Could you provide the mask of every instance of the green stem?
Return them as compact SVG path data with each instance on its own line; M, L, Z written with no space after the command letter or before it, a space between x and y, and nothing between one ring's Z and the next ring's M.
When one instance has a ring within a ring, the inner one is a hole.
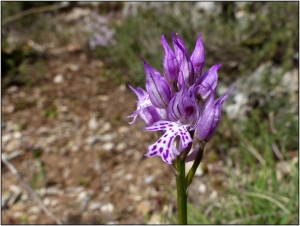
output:
M192 166L192 167L188 173L186 178L186 182L187 188L188 188L192 181L198 167L202 159L202 155L203 157L205 143L203 142L202 141L199 145L198 153L196 157Z
M182 161L179 155L177 158L177 171L178 173L176 177L177 189L177 193L178 213L178 224L187 224L187 198L186 189L185 170L185 162L183 159Z

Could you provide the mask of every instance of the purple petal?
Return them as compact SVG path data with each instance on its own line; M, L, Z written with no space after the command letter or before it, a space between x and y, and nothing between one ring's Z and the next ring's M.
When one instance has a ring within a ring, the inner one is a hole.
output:
M180 44L178 40L173 37L174 49L175 49L180 57L179 66L180 64L180 69L183 74L184 79L187 87L190 87L194 82L194 70L193 65L188 54L186 49ZM177 51L175 48L175 46L177 46ZM180 51L183 54L179 54Z
M165 74L165 76L168 82L171 83L175 81L177 81L177 79L179 71L179 65L177 61L176 57L174 53L171 49L164 37L164 35L162 35L162 43L165 50L165 56L163 62L163 66Z
M136 122L136 119L139 113L144 109L150 106L152 106L152 104L150 100L149 96L146 91L145 91L141 88L137 87L139 88L135 89L129 85L130 89L137 95L138 99L137 104L137 108L132 115L126 117L128 118L132 118L133 116L133 121L128 124L132 124Z
M180 35L176 33L176 37L173 33L172 35L172 39L175 53L177 61L178 61L179 65L180 68L184 55L183 51L181 51L177 44L174 43L174 41L175 39L186 52L187 52L185 45L183 41L180 37Z
M194 71L197 77L202 75L202 69L204 65L205 61L205 52L204 47L202 41L202 34L200 33L198 38L196 44L195 48L191 56L191 60L192 62L194 67Z
M217 71L221 66L221 64L217 64L213 66L201 76L196 79L195 85L195 89L197 89L198 94L202 97L200 98L205 100L210 94L212 92L210 91L215 89L217 85L218 76Z
M180 141L182 145L182 148L186 148L191 141L192 143L192 137L191 139L190 135L185 126L181 126L174 122L166 121L159 121L150 126L151 127L147 127L144 129L151 131L158 131L162 130L165 131L164 135L160 137L158 141L148 147L148 152L144 155L147 156L161 156L164 162L169 163L167 164L172 164L172 160L176 157L174 156L180 153L176 148L173 143L176 137L178 136L180 137Z
M151 101L153 105L154 106L158 108L165 109L166 109L172 97L172 95L170 87L168 83L165 78L161 76L160 72L156 70L146 63L146 61L141 57L144 63L144 65L146 76L146 88L148 92Z

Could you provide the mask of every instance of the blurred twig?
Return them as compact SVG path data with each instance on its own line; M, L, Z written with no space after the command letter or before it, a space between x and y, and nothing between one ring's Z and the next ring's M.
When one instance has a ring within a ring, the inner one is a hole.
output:
M54 220L55 220L56 224L62 224L62 222L48 210L41 200L36 194L32 188L27 184L17 170L13 165L13 164L9 162L5 155L2 154L2 161L8 168L21 182L29 194L31 194L40 207L44 212L44 213Z
M253 154L257 159L260 163L262 166L265 162L265 160L263 158L255 148L250 142L242 133L236 126L233 126L233 128L238 136L240 137L245 144L247 148L247 150L249 150L251 154Z
M37 7L28 9L29 10L22 11L16 14L3 19L2 22L2 26L5 26L6 24L19 19L25 16L35 13L41 13L47 11L51 11L55 10L69 6L69 2L62 2L48 6Z

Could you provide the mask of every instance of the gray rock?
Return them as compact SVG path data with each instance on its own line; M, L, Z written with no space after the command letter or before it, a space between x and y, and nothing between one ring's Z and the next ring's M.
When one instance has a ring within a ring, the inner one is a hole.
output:
M123 127L119 127L118 130L119 133L125 133L129 131L130 130L128 126L121 126Z
M87 144L92 145L96 143L99 139L99 137L97 136L91 136L87 138L86 141Z
M46 195L53 196L59 195L58 194L60 190L61 189L59 189L55 187L49 187L47 188L46 189Z
M122 151L126 149L127 147L128 146L124 143L119 143L116 148L118 151Z
M57 139L56 135L52 135L46 138L46 142L47 144L51 144L55 142Z
M95 116L92 116L89 121L88 124L89 129L93 130L97 130L99 127L99 122L98 124L97 120Z
M151 175L149 176L148 176L144 179L144 183L147 184L151 183L153 181L154 177Z
M198 188L199 193L204 194L207 190L207 188L205 184L204 183L200 183L199 187Z
M89 205L88 209L91 210L99 210L101 205L101 203L99 202L91 202Z
M10 134L6 134L2 135L2 142L5 143L11 140L12 139L12 135L9 133Z
M114 209L114 205L112 203L109 203L102 205L100 209L101 212L112 212Z
M7 89L7 93L12 94L10 93L14 93L18 91L18 87L16 86L12 86Z
M117 137L117 133L111 133L109 134L105 134L100 136L99 139L101 141L108 142L106 141L111 141L115 138Z
M114 147L114 143L110 142L106 143L102 146L103 151L104 150L107 151L111 151Z
M18 131L15 131L13 134L14 139L20 139L22 137L22 133Z
M110 221L105 224L107 224L111 225L112 224L119 224L119 222L117 221Z
M81 202L86 203L90 200L90 197L86 191L82 191L78 194L77 199L77 200Z
M61 74L59 74L55 76L53 80L54 83L58 84L63 82L64 80L64 76Z

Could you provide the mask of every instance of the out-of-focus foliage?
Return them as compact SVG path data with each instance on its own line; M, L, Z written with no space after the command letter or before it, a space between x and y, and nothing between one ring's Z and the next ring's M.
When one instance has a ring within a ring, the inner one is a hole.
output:
M158 3L152 7L146 7L147 3L141 3L136 12L128 16L124 19L115 21L116 29L115 37L117 45L107 48L99 48L98 53L99 57L109 57L109 61L113 67L122 68L122 76L129 79L131 83L143 84L144 79L143 65L139 59L138 54L142 55L152 66L160 70L163 57L163 49L161 45L161 36L163 33L170 43L171 32L175 32L179 33L187 45L189 52L193 50L195 41L199 32L203 32L203 39L206 51L206 68L217 62L222 62L223 66L220 72L220 77L236 76L242 76L246 70L250 71L255 69L263 62L272 61L279 64L287 64L293 54L298 48L298 7L296 2L247 2L240 10L235 3L215 3L216 10L219 6L219 12L206 12L196 7L196 2L178 3L173 3Z

